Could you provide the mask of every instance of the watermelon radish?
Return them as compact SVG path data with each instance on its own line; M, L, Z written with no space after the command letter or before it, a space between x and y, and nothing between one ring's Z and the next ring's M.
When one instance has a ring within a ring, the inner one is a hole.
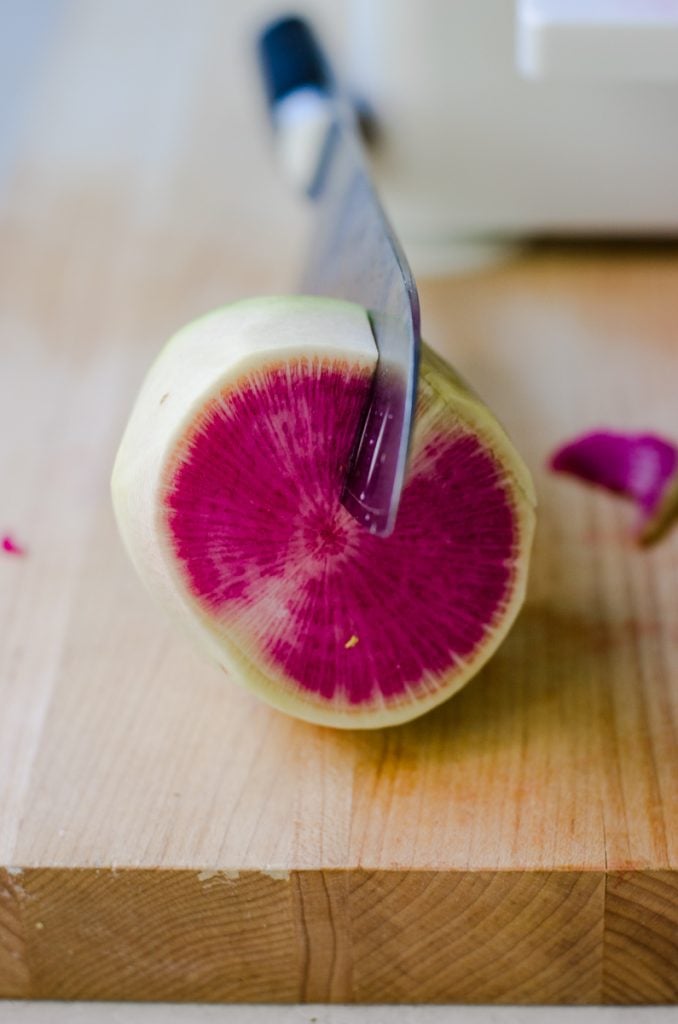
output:
M145 380L118 451L111 485L120 531L132 560L151 592L181 621L229 676L278 708L303 719L335 727L370 728L408 721L447 699L479 670L505 637L523 601L534 522L535 497L529 473L499 424L444 361L423 345L416 420L407 479L394 532L386 538L373 535L352 518L340 502L341 486L377 356L368 317L361 307L335 300L297 296L243 301L207 315L180 331L164 348Z

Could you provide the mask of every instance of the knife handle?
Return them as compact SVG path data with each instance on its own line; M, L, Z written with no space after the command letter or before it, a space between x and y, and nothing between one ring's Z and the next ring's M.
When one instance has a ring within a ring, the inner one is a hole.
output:
M310 88L328 94L331 88L329 68L317 40L307 22L298 17L285 17L269 23L259 36L259 52L269 105L274 108L277 103L296 90Z
M268 24L259 36L258 47L262 76L274 130L275 146L280 164L286 176L296 188L308 194L313 195L329 130L336 115L335 91L329 65L308 23L297 17L286 17Z

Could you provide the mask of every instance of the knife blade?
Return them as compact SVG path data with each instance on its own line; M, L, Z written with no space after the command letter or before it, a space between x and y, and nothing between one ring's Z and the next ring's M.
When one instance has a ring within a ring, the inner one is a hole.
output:
M360 304L366 309L379 355L367 403L358 428L341 499L348 511L369 531L385 537L394 527L404 482L415 408L420 340L420 312L416 284L399 241L384 212L369 173L353 106L336 86L329 65L307 23L297 18L284 18L267 27L260 38L260 53L274 124L283 142L287 168L302 182L317 211L302 287L304 293L340 297Z

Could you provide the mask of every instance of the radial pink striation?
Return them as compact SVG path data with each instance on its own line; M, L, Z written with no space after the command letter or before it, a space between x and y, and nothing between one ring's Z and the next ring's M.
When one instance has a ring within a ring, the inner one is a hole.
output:
M358 706L381 704L436 689L436 678L471 659L504 608L511 591L517 535L512 498L499 462L479 438L454 420L431 432L416 446L394 534L385 539L368 534L338 502L356 424L369 386L369 377L327 359L306 359L262 370L211 401L178 450L167 481L165 512L171 543L192 596L212 620L234 632L250 658L256 658L271 673L318 698Z

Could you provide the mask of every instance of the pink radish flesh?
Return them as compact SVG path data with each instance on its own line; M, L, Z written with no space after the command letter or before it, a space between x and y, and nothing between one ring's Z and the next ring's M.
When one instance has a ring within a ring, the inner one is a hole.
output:
M395 531L386 539L371 536L340 506L339 497L356 425L369 388L369 373L330 358L308 358L249 372L242 382L213 397L178 444L168 468L162 516L185 584L207 618L235 636L248 657L262 662L272 674L317 697L364 707L436 690L436 677L472 660L512 597L518 537L513 495L504 470L489 444L452 415L443 425L438 418L415 447ZM433 399L422 394L419 416Z

